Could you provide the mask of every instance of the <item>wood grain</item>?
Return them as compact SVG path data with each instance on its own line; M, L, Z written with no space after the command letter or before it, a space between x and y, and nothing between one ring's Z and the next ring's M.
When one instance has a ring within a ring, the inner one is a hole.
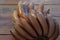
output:
M11 35L0 35L0 40L15 40L13 36Z
M0 4L17 4L19 0L0 0Z
M0 28L0 40L15 40L13 36L11 35L10 30L11 29L5 28Z
M46 11L46 9L50 9L50 14L53 16L60 16L60 5L45 5L44 7Z
M45 4L60 4L60 0L45 0Z
M5 35L9 34L10 36L11 32L10 34L10 29L6 28L0 28L0 35Z

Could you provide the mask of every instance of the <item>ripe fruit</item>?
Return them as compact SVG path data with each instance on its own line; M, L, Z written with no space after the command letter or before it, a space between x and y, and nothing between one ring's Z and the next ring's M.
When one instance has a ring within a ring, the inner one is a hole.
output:
M13 25L14 29L12 30L11 31L12 35L17 39L15 40L56 40L57 36L58 38L59 30L58 32L59 29L57 24L56 21L53 20L51 16L47 15L46 16L45 18L44 14L40 13L42 12L36 14L32 13L27 15L22 14L21 15L19 11L18 12L14 11L13 16ZM18 9L20 10L22 9ZM35 15L32 15L33 14Z

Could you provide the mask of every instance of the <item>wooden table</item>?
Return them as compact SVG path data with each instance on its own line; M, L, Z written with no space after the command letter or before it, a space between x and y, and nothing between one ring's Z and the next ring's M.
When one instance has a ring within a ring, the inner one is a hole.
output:
M10 29L6 28L0 28L0 40L15 40L15 39L12 35L11 36Z

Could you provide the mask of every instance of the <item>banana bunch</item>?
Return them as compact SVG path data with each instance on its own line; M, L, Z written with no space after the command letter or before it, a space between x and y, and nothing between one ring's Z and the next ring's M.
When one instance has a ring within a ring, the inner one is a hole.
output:
M33 12L29 13L28 15L24 15L21 10L21 5L18 4L18 11L14 11L13 14L13 28L15 28L10 31L14 38L15 36L16 40L56 40L56 38L57 38L59 33L59 29L57 24L52 18L50 15L47 15L46 18L42 12L36 12L36 14ZM32 11L32 10L31 9L31 11Z

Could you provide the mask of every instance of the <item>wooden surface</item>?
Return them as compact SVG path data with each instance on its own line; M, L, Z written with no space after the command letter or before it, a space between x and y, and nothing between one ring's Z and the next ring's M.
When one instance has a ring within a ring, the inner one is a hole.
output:
M20 0L0 0L0 4L18 4L16 3Z
M15 40L13 36L11 35L0 35L0 40Z
M12 28L12 14L14 10L17 10L17 3L20 1L18 0L0 0L0 40L14 40L14 39L10 33L10 29ZM53 19L56 19L57 23L58 21L59 27L59 33L60 31L60 0L43 0L44 2L45 5L44 6L45 10L49 8L51 10L50 13L52 15ZM43 1L41 0L42 1L39 0L37 2L38 4L38 2L42 2ZM59 36L57 40L60 40L60 36ZM35 0L30 0L33 1L37 1Z
M12 35L11 36L10 29L6 28L0 28L0 40L15 40L15 39Z
M0 40L15 40L15 38L11 35L10 30L11 29L5 28L1 28L0 31ZM60 35L59 37L55 40L60 40Z

